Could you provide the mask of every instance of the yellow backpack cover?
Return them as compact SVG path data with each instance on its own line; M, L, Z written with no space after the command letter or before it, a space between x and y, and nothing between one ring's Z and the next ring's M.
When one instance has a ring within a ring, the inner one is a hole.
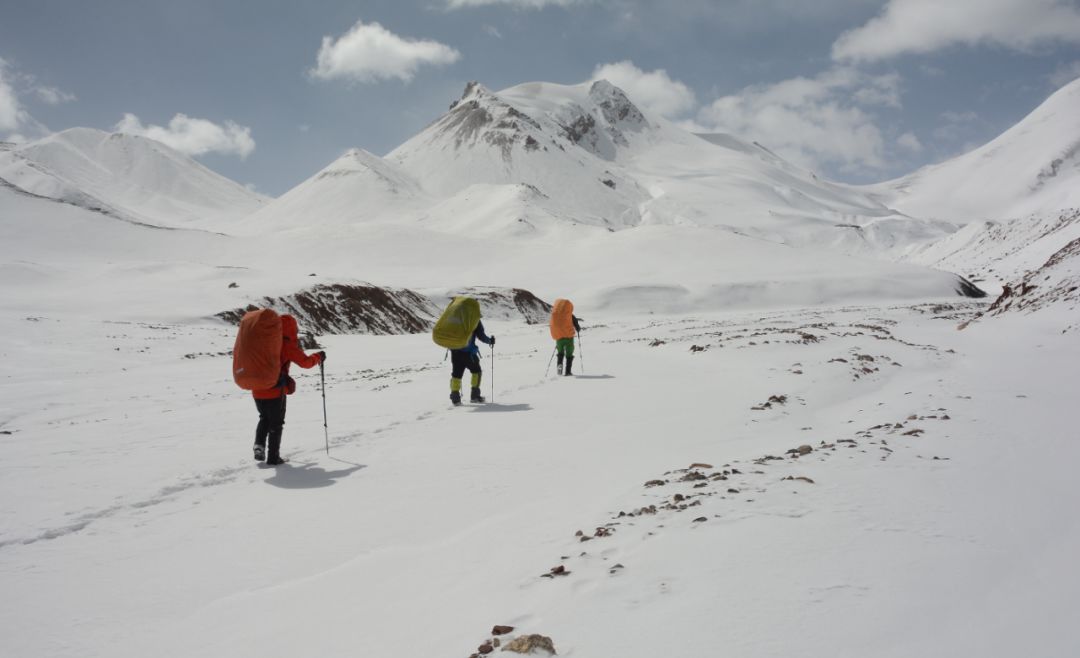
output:
M450 349L462 349L467 345L481 318L480 307L478 301L472 298L462 296L454 298L444 311L435 325L432 332L433 341L440 346Z

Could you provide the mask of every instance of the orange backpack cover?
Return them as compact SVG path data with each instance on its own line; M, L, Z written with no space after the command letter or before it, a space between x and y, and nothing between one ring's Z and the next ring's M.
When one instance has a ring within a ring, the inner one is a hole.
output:
M247 312L242 318L233 351L233 379L239 387L246 390L259 390L272 388L277 385L281 374L282 326L282 319L274 310L266 308Z
M556 340L564 338L573 338L576 334L573 323L573 303L566 299L556 299L553 306L550 321L550 330L552 338Z

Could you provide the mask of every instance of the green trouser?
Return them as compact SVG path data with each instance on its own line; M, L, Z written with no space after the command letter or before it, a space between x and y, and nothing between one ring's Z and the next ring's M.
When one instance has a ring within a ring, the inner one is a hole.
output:
M575 343L574 338L561 338L556 341L556 350L559 355L570 357L574 355Z

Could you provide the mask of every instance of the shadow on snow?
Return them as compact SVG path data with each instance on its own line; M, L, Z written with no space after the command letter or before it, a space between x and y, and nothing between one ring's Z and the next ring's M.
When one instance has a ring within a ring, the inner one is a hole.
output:
M313 463L289 463L276 467L273 475L264 481L268 484L286 489L311 489L327 487L333 485L337 479L345 477L358 470L366 468L366 465L357 464L334 458L330 458L349 465L349 467L331 471L326 470Z

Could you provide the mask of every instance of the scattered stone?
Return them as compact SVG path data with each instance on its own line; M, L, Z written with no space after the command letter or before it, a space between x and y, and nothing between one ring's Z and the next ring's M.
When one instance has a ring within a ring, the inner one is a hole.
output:
M663 341L658 339L654 339L649 345L651 347L655 347L660 346L666 344L666 341Z
M645 483L644 487L651 487L662 486L666 485L666 481L656 479L658 480L651 480Z
M495 625L491 632L492 635L497 636L504 635L513 632L514 628L513 626L499 625Z
M567 570L564 565L558 565L551 568L549 572L550 573L542 574L542 577L553 578L557 576L565 576L570 574L571 572Z
M727 493L737 494L741 492L738 489L734 488L727 488Z
M484 655L492 653L494 650L493 644L489 641L480 645L477 650L480 654Z
M707 521L707 517L702 516L702 517L695 518L693 522L696 523L703 522Z
M913 429L903 433L904 436L913 436L917 437L923 434L925 430L919 429Z
M813 479L803 476L789 476L782 479L788 481L803 481L811 484L815 483Z
M695 344L690 347L689 351L692 353L703 352L707 350L709 346L700 346Z
M711 464L703 463L694 463L689 466L689 469L713 469L713 466Z
M681 502L686 499L684 495L682 494L675 494L673 498L674 502Z
M231 282L227 287L231 289L238 288L238 284L235 282Z
M510 651L523 654L529 654L538 649L545 651L552 655L557 654L551 638L533 633L532 635L520 636L507 643L507 645L501 651Z

